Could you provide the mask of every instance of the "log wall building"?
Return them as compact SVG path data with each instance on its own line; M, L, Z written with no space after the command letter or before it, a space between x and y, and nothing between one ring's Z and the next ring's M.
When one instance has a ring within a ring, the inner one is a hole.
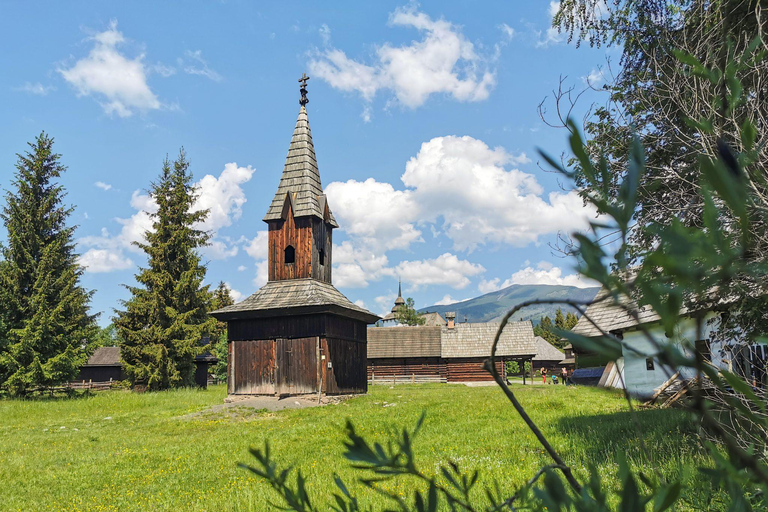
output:
M493 340L498 328L499 323L468 323L456 324L451 317L445 326L368 327L368 381L373 382L456 382L489 381L493 378L484 368L484 362L489 357ZM506 379L506 362L514 360L522 362L529 361L537 354L531 321L509 323L502 334L497 350L496 369Z

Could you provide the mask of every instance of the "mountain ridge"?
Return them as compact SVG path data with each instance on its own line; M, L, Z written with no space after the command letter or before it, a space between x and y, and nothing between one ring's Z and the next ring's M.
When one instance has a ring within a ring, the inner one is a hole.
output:
M419 309L419 313L436 312L444 317L445 313L451 311L456 312L456 321L479 322L491 322L500 321L504 314L517 305L523 302L536 299L551 299L583 301L592 300L600 289L599 287L580 288L571 286L559 285L512 285L505 288L462 301L447 305L432 305ZM573 310L566 306L546 304L537 304L525 308L513 315L512 320L533 320L535 325L541 317L548 316L554 319L555 313L558 308L562 308L564 313Z

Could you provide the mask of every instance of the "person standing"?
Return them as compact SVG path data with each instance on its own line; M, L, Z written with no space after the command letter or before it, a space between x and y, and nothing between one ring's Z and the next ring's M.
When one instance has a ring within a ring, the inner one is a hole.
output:
M544 367L542 367L540 371L542 378L542 383L545 384L546 384L547 369Z
M560 372L562 384L565 385L568 377L568 372L566 367L562 367Z

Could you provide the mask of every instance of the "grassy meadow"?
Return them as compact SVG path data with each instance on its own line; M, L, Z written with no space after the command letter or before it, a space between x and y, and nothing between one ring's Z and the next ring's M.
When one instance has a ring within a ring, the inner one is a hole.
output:
M62 400L0 401L0 510L131 511L267 511L276 494L266 485L236 465L238 462L250 462L249 446L263 446L269 440L276 460L301 467L319 504L330 498L333 474L338 473L348 484L354 480L359 473L351 470L342 456L343 427L348 417L371 440L385 440L392 427L414 426L422 410L428 410L424 427L416 441L417 461L427 472L452 459L465 469L481 469L481 482L497 481L511 493L549 461L532 435L496 387L469 388L457 384L373 386L368 394L341 404L275 413L242 411L226 417L223 413L191 415L221 402L225 396L224 386L214 386L206 391L190 390L137 394L123 391L102 392L89 397ZM690 468L704 463L695 427L679 410L647 410L637 412L646 435L644 448L635 432L625 401L619 393L587 387L514 386L527 410L567 461L583 479L589 462L599 466L602 475L612 479L615 453L624 452L633 466L676 473L684 466ZM384 505L384 498L354 485L366 504ZM701 495L688 495L690 502L706 502L705 485L700 483ZM395 491L409 493L409 480L397 482ZM699 478L694 470L684 469L687 479Z

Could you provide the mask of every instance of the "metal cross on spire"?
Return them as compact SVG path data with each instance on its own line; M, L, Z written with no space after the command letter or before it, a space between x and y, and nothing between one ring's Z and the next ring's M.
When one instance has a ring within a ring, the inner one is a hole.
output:
M307 97L307 81L311 78L305 74L307 73L303 73L301 78L297 81L301 84L300 87L301 98L299 102L301 106L305 106L309 101Z

